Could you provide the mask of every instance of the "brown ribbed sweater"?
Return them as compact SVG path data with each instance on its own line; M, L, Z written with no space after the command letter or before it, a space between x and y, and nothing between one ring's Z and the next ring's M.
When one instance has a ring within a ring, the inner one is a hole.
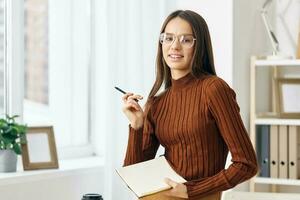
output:
M235 99L235 93L224 81L216 76L204 76L198 79L194 78L191 73L177 80L172 80L172 86L166 90L163 94L156 98L151 106L144 124L143 128L136 130L130 127L130 131L124 165L129 165L154 158L160 143L165 149L165 156L174 170L188 181L185 185L187 186L189 200L197 199L212 193L219 192L231 188L255 175L257 171L257 162L255 153L250 140L244 126L239 113L239 108ZM228 153L228 149L232 155L232 164L226 169L224 169L226 160Z

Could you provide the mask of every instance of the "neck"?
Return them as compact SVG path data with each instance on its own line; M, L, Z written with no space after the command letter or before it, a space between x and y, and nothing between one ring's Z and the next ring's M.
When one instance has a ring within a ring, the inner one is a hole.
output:
M186 75L178 79L174 79L172 78L171 82L172 80L171 86L173 90L178 91L185 88L185 89L193 85L192 83L194 82L195 78L191 73L187 73Z
M175 72L175 70L171 70L171 73L172 79L177 80L185 76L189 73L190 73L190 69L189 71L180 71L176 70Z

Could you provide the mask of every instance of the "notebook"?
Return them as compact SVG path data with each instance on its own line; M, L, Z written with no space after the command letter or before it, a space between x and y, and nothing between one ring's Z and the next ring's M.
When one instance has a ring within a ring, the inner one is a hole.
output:
M164 182L164 178L169 178L176 182L185 184L186 180L176 173L169 164L164 156L162 156L151 160L135 164L117 169L116 170L119 175L127 185L135 194L138 198L149 195L166 190L172 188Z

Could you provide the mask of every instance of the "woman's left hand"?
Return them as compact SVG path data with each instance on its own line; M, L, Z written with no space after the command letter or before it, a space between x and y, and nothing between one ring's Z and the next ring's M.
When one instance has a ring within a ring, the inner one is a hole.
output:
M169 190L164 192L165 195L175 197L183 198L188 199L187 188L184 184L178 183L168 178L165 178L165 182L173 188Z

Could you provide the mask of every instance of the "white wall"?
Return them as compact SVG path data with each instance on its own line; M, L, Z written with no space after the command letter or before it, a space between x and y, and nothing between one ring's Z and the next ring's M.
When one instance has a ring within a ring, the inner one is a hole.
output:
M237 100L240 107L240 112L244 123L247 130L249 131L249 122L250 118L249 114L250 110L250 58L253 55L260 55L266 51L266 39L267 37L264 31L262 26L263 26L259 11L262 0L254 0L250 1L246 0L240 0L238 1L234 1L233 18L233 71L233 88L237 95ZM246 182L236 187L235 190L248 191L248 183Z
M300 30L300 1L298 0L277 0L275 6L276 4L276 14L275 18L276 22L275 25L275 29L280 46L279 46L281 53L288 56L292 56L294 59L296 56L297 43L298 38L298 34Z
M216 69L218 76L222 77L229 85L233 85L232 84L233 79L232 74L233 67L232 69L233 61L232 59L233 55L233 47L232 43L233 37L233 21L232 17L233 9L233 0L222 0L224 1L216 0L209 0L211 1L203 0L196 1L190 0L177 0L177 9L187 9L192 10L200 14L206 21L208 25L211 37L214 55Z
M300 0L278 0L276 6L276 18L275 29L279 43L280 54L284 55L289 57L296 58L297 45L298 41L298 35L300 32ZM300 69L285 68L281 74L282 75L289 76L300 77Z

